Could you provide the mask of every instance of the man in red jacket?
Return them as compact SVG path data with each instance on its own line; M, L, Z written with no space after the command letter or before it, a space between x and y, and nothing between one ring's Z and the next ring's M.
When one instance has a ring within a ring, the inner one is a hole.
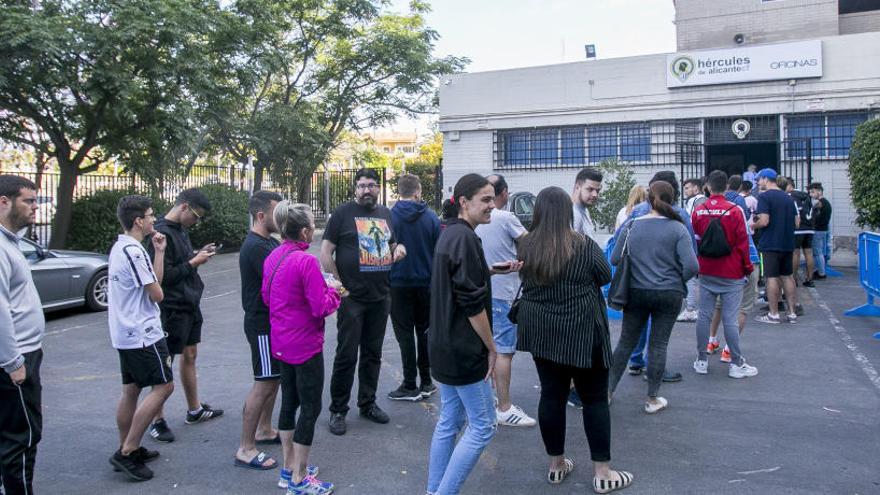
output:
M708 374L707 346L709 339L709 329L717 298L721 298L721 312L726 342L731 354L728 376L732 378L743 378L757 375L758 370L745 362L740 350L737 314L743 295L743 291L748 275L754 270L749 256L748 233L743 213L735 204L725 199L724 194L727 184L727 175L719 169L708 174L708 185L711 195L707 201L695 208L692 214L692 223L698 243L699 278L700 288L699 314L696 326L698 357L693 366L698 374Z

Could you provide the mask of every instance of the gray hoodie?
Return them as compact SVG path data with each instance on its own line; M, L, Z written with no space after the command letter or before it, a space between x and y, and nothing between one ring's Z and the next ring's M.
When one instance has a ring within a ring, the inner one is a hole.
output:
M31 274L29 263L18 247L19 237L0 224L0 366L7 373L17 370L24 362L24 354L40 349L45 323L41 302Z

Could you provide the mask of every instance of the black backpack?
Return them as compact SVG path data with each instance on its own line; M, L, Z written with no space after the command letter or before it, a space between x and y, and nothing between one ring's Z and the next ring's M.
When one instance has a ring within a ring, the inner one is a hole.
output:
M721 223L721 218L730 211L739 206L735 205L728 209L720 216L712 218L701 238L698 248L698 254L703 257L718 258L726 256L731 253L731 247L727 239ZM705 209L709 210L708 206L704 205Z

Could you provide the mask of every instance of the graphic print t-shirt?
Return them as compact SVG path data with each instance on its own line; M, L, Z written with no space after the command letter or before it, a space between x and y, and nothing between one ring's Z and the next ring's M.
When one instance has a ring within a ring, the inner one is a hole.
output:
M389 275L393 261L392 244L396 243L391 227L391 211L380 204L373 209L369 209L354 202L350 202L337 207L327 224L323 238L336 245L336 264L342 283L356 300L367 302L379 301L387 297L390 290L390 282Z
M161 324L159 306L151 300L145 286L158 281L147 253L141 244L133 238L124 234L118 236L117 242L113 245L109 257L108 318L111 341L115 349L134 349L149 346L163 338L164 334Z

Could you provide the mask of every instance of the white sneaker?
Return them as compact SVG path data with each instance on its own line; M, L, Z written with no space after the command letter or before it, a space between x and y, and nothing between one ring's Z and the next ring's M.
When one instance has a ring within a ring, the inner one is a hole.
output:
M525 413L519 406L513 405L506 411L501 411L496 408L496 415L497 423L500 424L510 426L526 426L530 427L536 425L536 421Z
M695 310L689 311L685 309L678 315L677 320L679 322L696 322L698 318L698 312Z
M745 362L740 366L734 364L730 364L729 369L728 376L731 378L737 379L756 376L759 373L756 367L749 365Z
M693 366L694 371L698 374L704 374L704 375L708 373L708 360L698 360L700 359L694 361Z

